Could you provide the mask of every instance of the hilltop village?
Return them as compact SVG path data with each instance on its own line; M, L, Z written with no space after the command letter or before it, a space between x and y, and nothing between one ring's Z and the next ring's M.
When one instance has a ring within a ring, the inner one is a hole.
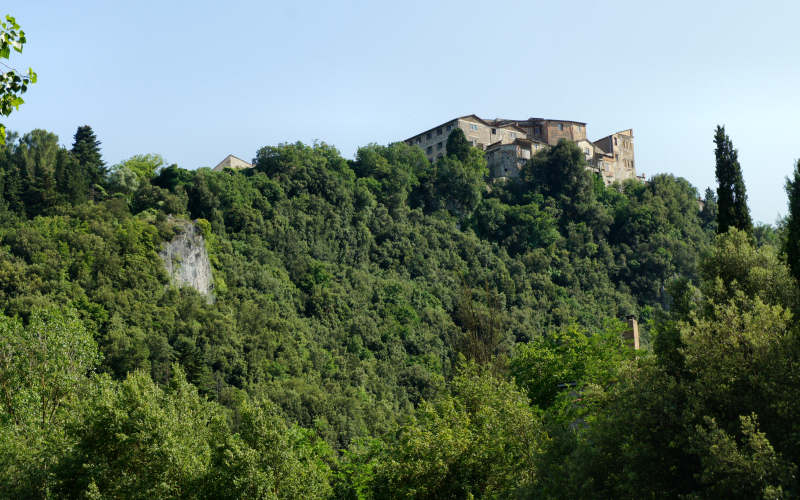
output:
M575 142L584 153L588 169L600 176L606 185L629 179L645 180L645 176L636 174L634 152L634 138L632 129L623 130L594 141L587 140L586 123L577 121L534 118L519 120L497 118L486 120L472 114L456 118L406 139L406 144L422 148L430 162L445 155L447 138L454 128L460 128L471 145L484 150L491 179L504 179L517 177L525 164L537 151L555 145L562 138ZM237 169L252 168L253 165L233 155L229 155L212 169L218 171L228 168Z
M627 179L638 178L643 180L644 176L636 176L632 129L623 130L594 141L588 141L586 131L586 123L573 121L536 118L518 120L497 118L492 120L485 120L473 114L456 118L406 139L405 143L421 147L431 162L443 156L448 135L455 128L460 128L473 146L484 150L491 178L496 179L517 177L522 167L538 150L555 145L561 138L573 141L582 149L587 162L587 168L597 173L606 185Z

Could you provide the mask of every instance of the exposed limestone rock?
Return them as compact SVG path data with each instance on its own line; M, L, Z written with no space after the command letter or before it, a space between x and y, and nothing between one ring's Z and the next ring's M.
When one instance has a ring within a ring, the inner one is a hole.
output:
M162 259L173 284L177 286L189 286L195 289L200 293L207 297L209 304L214 302L212 269L201 230L194 223L187 221L181 221L176 224L181 230L171 241L164 243L159 255Z

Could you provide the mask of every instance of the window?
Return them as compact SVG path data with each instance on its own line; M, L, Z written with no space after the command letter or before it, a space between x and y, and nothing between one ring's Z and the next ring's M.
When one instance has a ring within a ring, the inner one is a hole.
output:
M478 126L475 124L470 124L470 129L474 131L476 131L478 130Z
M558 125L559 131L563 131L564 129L564 127L563 123L559 123Z
M491 131L492 134L496 134L497 133L495 128L492 128Z
M541 135L541 127L538 126L534 128L534 134L537 135Z
M432 154L433 150L432 146L428 146L426 149L427 154Z
M451 124L447 125L447 129L446 129L448 132L452 130L453 126L454 125Z
M614 145L616 146L618 144L616 136L615 138L614 136L613 141Z
M441 127L437 129L437 135L442 135L442 129Z
M586 156L590 156L590 150L587 146L587 148L585 148L585 152Z
M432 136L430 132L429 131L426 135L426 139L429 139L427 140L431 139Z
M437 150L441 150L443 147L443 142L439 142L437 145Z

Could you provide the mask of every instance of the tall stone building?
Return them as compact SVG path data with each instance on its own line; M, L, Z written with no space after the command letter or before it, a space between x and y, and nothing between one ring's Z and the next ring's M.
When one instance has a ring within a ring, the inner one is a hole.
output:
M485 150L492 144L508 144L513 142L517 139L523 139L527 138L526 132L513 124L501 125L492 125L475 115L466 115L449 121L425 131L410 138L405 141L408 145L418 145L425 153L429 160L433 161L446 154L446 143L449 135L454 128L460 128L472 146Z
M485 151L491 178L508 178L517 177L524 164L541 149L556 145L561 138L575 142L584 154L589 169L597 173L606 185L626 179L637 178L634 164L633 129L620 131L593 142L587 139L586 123L577 121L536 118L517 120L499 118L484 120L473 114L456 118L405 140L407 144L421 147L429 160L434 161L445 154L447 138L454 128L460 128L472 145Z

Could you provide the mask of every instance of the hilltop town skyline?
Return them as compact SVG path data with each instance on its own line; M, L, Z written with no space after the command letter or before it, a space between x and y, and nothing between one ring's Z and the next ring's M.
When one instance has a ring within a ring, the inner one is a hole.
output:
M56 132L65 145L78 125L92 125L111 164L147 150L186 168L212 167L230 152L249 162L259 147L285 142L322 140L352 159L358 147L371 143L388 144L448 119L473 113L481 117L564 117L589 123L601 135L632 127L636 140L636 170L649 176L664 172L684 177L701 190L714 184L713 129L723 124L736 144L756 219L770 224L787 209L782 184L798 154L791 110L800 109L800 68L782 34L794 32L790 21L800 16L800 4L777 3L772 7L731 1L722 8L712 4L608 5L580 2L563 5L515 5L513 17L503 10L486 10L480 3L373 5L349 9L321 3L291 6L234 4L224 10L199 2L190 14L174 5L150 3L122 6L83 1L41 9L37 1L17 6L13 11L30 38L24 54L14 61L21 68L33 67L41 77L27 94L26 103L5 122L9 128L23 133L40 126ZM487 33L503 33L504 43L475 43ZM229 26L223 42L211 42L207 37L221 26ZM455 40L463 49L449 50ZM570 19L566 37L564 19Z

